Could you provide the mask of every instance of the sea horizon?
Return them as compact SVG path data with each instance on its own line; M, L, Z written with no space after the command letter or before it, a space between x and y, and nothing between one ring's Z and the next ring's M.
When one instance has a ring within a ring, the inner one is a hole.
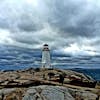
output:
M0 48L0 69L1 71L10 70L22 70L30 68L41 68L41 63L42 65L41 61L42 51L41 49L27 49L18 47L12 46L2 45ZM97 80L100 80L99 75L100 77L99 71L100 73L100 67L98 66L100 66L99 62L100 58L99 56L80 56L82 55L75 56L69 55L65 55L61 53L57 53L52 50L51 51L51 66L54 68L65 69L69 69L74 70L80 72L82 72L91 76ZM98 74L97 72L98 70Z

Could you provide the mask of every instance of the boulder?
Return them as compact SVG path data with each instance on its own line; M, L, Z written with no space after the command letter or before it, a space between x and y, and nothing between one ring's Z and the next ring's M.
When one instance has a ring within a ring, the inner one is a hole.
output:
M36 86L38 87L33 87L29 88L22 100L74 100L74 99L68 91L68 89L64 87L60 86Z
M0 95L5 94L3 95L8 94L12 92L15 91L15 88L8 88L10 89L5 88L0 90Z
M98 96L98 95L93 93L89 91L85 91L81 90L68 88L69 92L75 99L76 100L97 100Z
M4 98L6 95L11 93L15 91L15 89L10 89L4 88L6 89L1 89L0 92L0 100L4 100Z

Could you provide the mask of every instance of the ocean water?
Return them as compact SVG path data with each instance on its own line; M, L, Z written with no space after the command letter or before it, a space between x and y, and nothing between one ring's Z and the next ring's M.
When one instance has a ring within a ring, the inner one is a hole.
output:
M83 73L90 76L94 79L98 81L100 81L100 69L85 69L81 68L83 69L79 68L75 68L77 69L72 69L72 70Z
M41 53L42 53L40 49L29 49L12 46L8 46L2 45L0 47L0 70L16 70L28 68L32 67L34 68L41 67ZM93 77L94 79L99 80L100 80L100 56L73 56L66 54L68 55L60 54L62 53L57 53L52 50L51 51L51 63L52 67L56 68L65 69L75 69L76 71L83 72L85 74L87 74Z

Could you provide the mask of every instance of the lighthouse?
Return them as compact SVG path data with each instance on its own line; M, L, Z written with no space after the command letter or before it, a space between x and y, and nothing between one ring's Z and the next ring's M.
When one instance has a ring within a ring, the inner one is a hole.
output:
M44 44L42 50L42 68L51 68L50 61L50 50L48 44Z

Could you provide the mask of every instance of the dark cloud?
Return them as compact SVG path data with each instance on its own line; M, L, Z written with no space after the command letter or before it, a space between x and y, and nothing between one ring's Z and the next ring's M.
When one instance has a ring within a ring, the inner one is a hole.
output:
M20 20L17 25L20 31L31 32L37 31L42 29L44 27L40 24L43 24L39 22L39 18L37 22L36 20L37 19L31 16L28 16L27 13L23 15L21 15L22 17L21 16Z
M95 50L100 48L100 46L98 43L100 35L100 30L99 25L100 27L100 21L99 16L100 18L100 11L99 13L100 7L100 2L97 0L66 0L52 0L54 1L48 0L43 0L45 1L37 0L13 0L5 0L0 3L0 26L1 32L0 35L5 33L5 35L0 38L2 42L1 43L7 39L7 40L11 42L6 43L8 44L20 46L18 45L28 47L25 45L30 45L30 47L35 48L37 44L37 47L44 43L48 43L53 48L57 48L61 49L70 48L76 52L80 50L81 52L87 49ZM72 48L75 48L73 46L77 47L74 49ZM7 36L6 34L6 30L7 31ZM94 44L93 46L90 44ZM5 31L3 31L1 30L5 30Z

